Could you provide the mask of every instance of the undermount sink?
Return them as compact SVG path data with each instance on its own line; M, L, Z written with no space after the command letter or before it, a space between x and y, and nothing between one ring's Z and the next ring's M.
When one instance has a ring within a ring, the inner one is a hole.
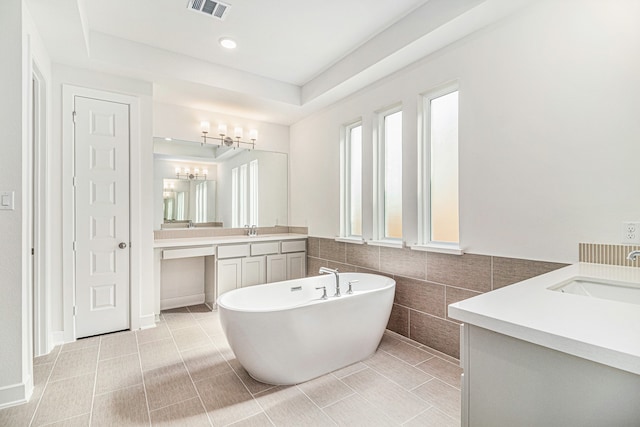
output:
M610 281L592 278L582 278L576 277L556 285L550 287L547 289L558 292L584 296L640 305L640 286L634 283Z

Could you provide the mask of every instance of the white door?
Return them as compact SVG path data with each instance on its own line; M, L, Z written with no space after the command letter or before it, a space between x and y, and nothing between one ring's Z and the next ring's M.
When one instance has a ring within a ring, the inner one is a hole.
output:
M129 123L129 105L84 97L74 96L75 121L74 134L75 175L74 179L75 211L75 318L76 338L121 330L129 328L129 144L130 140Z

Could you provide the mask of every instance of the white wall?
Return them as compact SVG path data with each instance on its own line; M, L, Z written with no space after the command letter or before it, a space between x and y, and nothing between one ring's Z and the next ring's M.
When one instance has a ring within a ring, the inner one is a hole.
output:
M0 50L3 56L3 65L0 69L0 91L2 98L0 105L0 127L3 133L3 149L0 158L0 191L15 191L14 210L0 211L0 253L0 341L4 350L0 352L0 407L26 399L30 396L33 387L32 370L32 291L28 273L30 254L28 207L30 140L30 89L33 64L37 66L47 88L45 99L45 119L50 123L51 101L51 68L50 59L24 2L20 0L0 1ZM48 276L44 278L48 287ZM46 169L47 159L43 160ZM44 134L50 136L48 129Z
M507 19L449 47L291 127L291 223L309 226L311 236L335 237L339 232L339 127L362 116L364 128L365 156L365 182L371 182L371 127L377 110L401 100L404 111L404 240L409 244L416 242L416 152L418 95L449 81L458 79L460 90L460 232L462 248L471 253L567 262L576 262L578 242L620 243L621 221L640 219L640 187L638 173L640 122L637 117L640 104L640 29L634 17L640 16L640 2L636 0L541 1ZM371 184L365 184L364 207L371 203ZM364 229L370 228L370 215L364 217Z

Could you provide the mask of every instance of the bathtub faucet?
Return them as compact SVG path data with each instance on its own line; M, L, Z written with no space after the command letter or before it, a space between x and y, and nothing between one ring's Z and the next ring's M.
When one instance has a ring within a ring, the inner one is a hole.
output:
M335 276L336 294L335 292L334 297L340 297L341 295L340 291L339 278L339 273L338 269L332 269L325 267L320 267L319 272L319 274L334 274Z

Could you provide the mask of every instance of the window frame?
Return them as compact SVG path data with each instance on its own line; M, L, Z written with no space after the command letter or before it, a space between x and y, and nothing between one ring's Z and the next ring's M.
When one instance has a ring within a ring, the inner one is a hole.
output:
M340 237L343 239L357 241L363 241L364 230L362 226L364 205L363 204L363 178L362 174L363 170L363 146L364 142L363 133L364 129L361 117L360 119L341 126L341 130L340 181L341 202L340 205ZM351 134L352 130L359 127L361 128L360 149L361 161L360 210L361 234L354 234L352 228L351 216L352 204L352 194L351 189L352 185L352 170L351 172L352 160L351 149L352 145Z
M432 217L431 208L431 101L454 92L458 92L458 99L460 99L459 83L456 81L448 83L428 92L421 94L421 100L420 105L421 109L418 151L418 163L417 167L418 183L418 243L412 249L458 254L463 253L460 247L460 228L459 207L460 195L458 191L458 242L441 242L432 240L431 221ZM460 105L458 101L458 129L460 120ZM460 174L458 154L458 179ZM460 139L458 135L458 153Z
M385 231L385 197L386 175L385 167L386 165L386 148L385 119L386 117L399 112L402 114L401 141L401 145L404 152L404 120L403 107L402 103L398 103L377 112L377 126L375 127L376 133L374 137L374 141L373 182L374 186L373 199L373 239L370 244L383 246L398 247L403 247L404 230L399 238L391 237L387 237ZM400 176L403 177L402 167ZM401 210L403 206L401 201Z

